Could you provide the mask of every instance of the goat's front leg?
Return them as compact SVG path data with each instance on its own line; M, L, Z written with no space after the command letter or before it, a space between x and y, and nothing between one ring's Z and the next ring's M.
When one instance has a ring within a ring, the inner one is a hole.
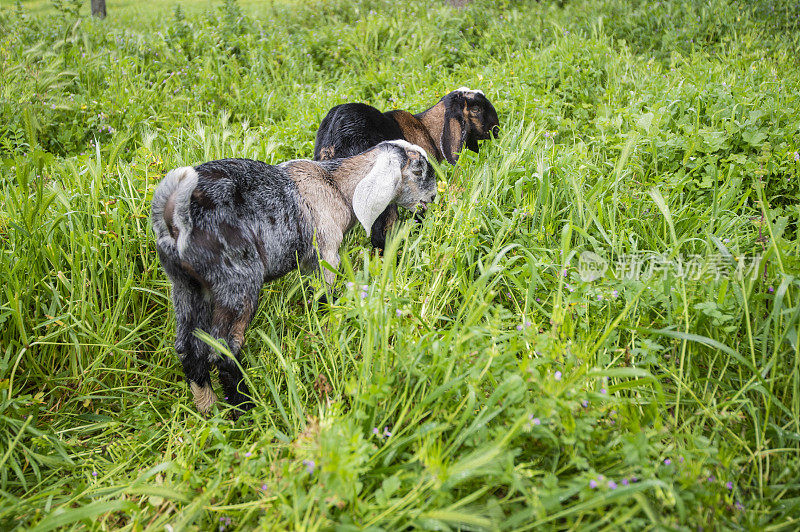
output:
M339 231L328 230L325 234L319 235L318 244L320 252L321 258L330 265L333 269L337 269L340 263L339 248L343 240L343 234ZM320 266L323 277L329 290L331 290L336 278L336 274L328 269Z
M382 212L372 225L371 232L371 242L373 247L382 251L386 247L386 242L390 235L392 228L395 226L399 216L398 209L396 204L391 204Z

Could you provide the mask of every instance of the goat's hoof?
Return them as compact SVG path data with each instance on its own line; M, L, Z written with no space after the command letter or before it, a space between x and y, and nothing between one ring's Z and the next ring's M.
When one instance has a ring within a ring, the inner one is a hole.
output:
M246 412L254 407L255 403L247 396L241 394L229 401L232 407L231 412L232 419L235 421L242 415Z
M207 414L211 409L217 398L209 382L202 386L201 386L194 382L190 382L190 389L193 395L194 402L197 409L201 414Z

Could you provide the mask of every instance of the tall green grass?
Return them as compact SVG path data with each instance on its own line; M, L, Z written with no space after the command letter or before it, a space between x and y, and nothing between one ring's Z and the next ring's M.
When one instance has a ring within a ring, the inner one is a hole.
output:
M110 10L104 23L58 11L4 5L0 13L0 171L2 176L0 348L0 528L209 529L594 529L796 528L800 512L800 399L798 240L800 120L797 7L793 2L474 2L459 11L446 3L372 2L187 3L169 16ZM319 280L294 273L266 286L244 348L257 407L234 423L223 404L205 419L191 405L172 346L174 330L168 283L159 269L147 218L152 190L170 168L233 155L273 162L312 155L315 129L330 106L357 99L384 108L421 110L462 84L484 90L501 114L502 137L439 171L439 198L422 225L405 222L382 257L358 228L344 242L335 304L314 302ZM696 260L708 268L695 279L669 269L629 279L620 268L633 254L675 264ZM591 250L610 264L602 278L584 282L579 273L580 255ZM757 258L756 275L734 276L737 260Z

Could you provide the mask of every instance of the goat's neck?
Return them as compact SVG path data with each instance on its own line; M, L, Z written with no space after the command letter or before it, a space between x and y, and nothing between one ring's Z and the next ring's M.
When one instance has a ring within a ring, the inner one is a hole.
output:
M445 121L445 104L441 101L432 107L418 114L414 115L425 127L429 131L430 135L436 144L438 150L443 154L444 152L441 142Z
M353 207L353 199L356 187L367 175L374 165L376 156L378 155L376 150L370 150L361 154L344 159L337 160L335 167L329 169L329 174L334 185L339 192L342 203L341 207L347 211L349 218L340 222L344 222L342 228L343 233L353 226L357 221Z
M373 167L375 155L374 150L372 150L355 156L340 160L338 166L330 172L331 177L335 185L347 202L351 205L356 186L369 172Z

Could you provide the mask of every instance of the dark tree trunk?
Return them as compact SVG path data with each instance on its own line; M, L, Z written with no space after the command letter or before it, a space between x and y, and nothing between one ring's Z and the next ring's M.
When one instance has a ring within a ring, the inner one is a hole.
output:
M105 0L91 0L91 10L92 16L95 16L103 20L106 16L106 4Z

